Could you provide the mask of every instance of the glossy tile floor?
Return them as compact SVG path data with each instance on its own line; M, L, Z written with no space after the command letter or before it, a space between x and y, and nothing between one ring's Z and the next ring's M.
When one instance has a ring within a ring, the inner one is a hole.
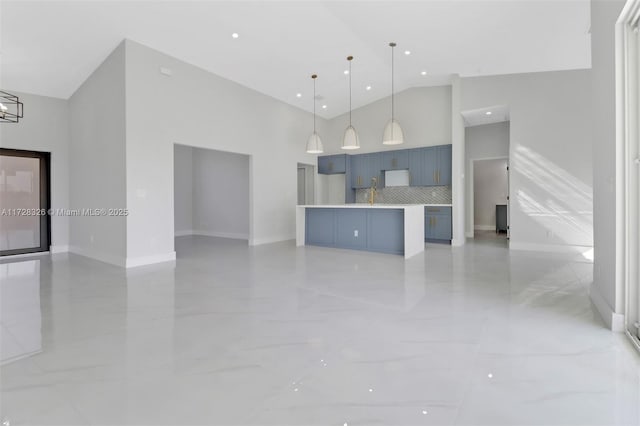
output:
M3 339L11 339L11 356L18 356L16 348L35 354L1 366L1 417L10 424L285 425L465 425L640 424L640 357L623 337L605 330L590 305L588 294L592 265L580 257L506 251L504 242L479 240L460 249L429 244L424 254L407 261L398 256L311 247L297 248L291 242L251 248L240 242L204 237L178 238L176 267L162 266L128 271L69 254L1 265Z

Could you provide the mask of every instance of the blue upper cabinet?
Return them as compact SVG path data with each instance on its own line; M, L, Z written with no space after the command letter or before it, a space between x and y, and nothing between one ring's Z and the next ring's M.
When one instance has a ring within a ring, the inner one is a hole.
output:
M408 156L409 180L410 186L423 186L424 162L424 148L416 148L407 150Z
M394 151L387 151L382 153L382 170L403 170L409 168L409 150L396 150Z
M363 188L365 184L364 174L368 164L367 154L359 154L350 156L351 174L351 188Z
M438 147L428 147L424 149L423 169L423 173L422 186L432 186L437 185L438 161Z
M327 174L344 173L342 169L349 161L348 185L354 189L367 188L371 186L371 179L377 176L379 189L384 187L384 170L409 170L409 186L428 186L451 185L452 177L452 145L446 145L437 146L346 156L344 162L340 164L339 169L335 168L338 163L334 162L333 171L323 172ZM322 158L343 157L343 155L335 156L319 157L319 173L323 173Z
M437 185L451 185L452 181L452 145L443 145L437 147L437 161L438 165L437 172Z
M346 171L346 164L347 158L346 154L337 154L339 155L322 156L318 157L318 174L344 174Z
M382 171L382 153L373 153L369 154L361 154L350 156L351 176L351 188L367 188L371 186L372 178L375 177L378 179L378 187L381 187Z

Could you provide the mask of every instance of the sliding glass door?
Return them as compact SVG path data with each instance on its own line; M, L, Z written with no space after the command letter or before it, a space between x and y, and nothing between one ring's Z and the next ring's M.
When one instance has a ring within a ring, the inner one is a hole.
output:
M49 153L7 149L0 149L0 256L20 254L44 251L48 251L50 242L49 219Z

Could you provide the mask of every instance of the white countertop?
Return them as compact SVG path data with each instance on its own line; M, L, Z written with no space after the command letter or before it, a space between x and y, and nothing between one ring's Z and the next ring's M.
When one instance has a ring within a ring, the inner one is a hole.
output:
M402 209L414 207L451 207L451 204L378 204L370 205L367 203L355 203L351 204L331 205L299 205L296 207L307 208L370 208L393 209Z

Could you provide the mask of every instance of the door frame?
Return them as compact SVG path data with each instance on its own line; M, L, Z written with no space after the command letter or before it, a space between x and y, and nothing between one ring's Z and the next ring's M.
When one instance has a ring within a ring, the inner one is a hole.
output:
M510 241L510 226L511 222L510 218L511 210L510 201L511 197L510 192L510 159L508 155L506 156L500 156L477 158L470 159L469 172L468 170L469 188L469 192L466 205L469 210L471 222L470 223L471 227L470 231L472 235L470 237L467 233L467 238L475 238L475 220L474 216L475 200L475 189L474 170L476 161L499 160L506 160L507 164L507 198L506 202L507 206L507 240Z
M640 0L628 0L624 7L616 24L615 44L616 48L616 233L616 293L622 296L616 298L616 308L624 307L624 331L636 348L640 351L640 264L640 176L640 83Z
M27 248L0 251L0 257L33 253L46 252L50 250L51 236L51 216L49 212L51 204L50 167L50 153L46 152L0 148L0 155L27 158L36 158L40 160L39 180L40 196L40 209L44 209L46 213L39 216L40 220L40 246Z

